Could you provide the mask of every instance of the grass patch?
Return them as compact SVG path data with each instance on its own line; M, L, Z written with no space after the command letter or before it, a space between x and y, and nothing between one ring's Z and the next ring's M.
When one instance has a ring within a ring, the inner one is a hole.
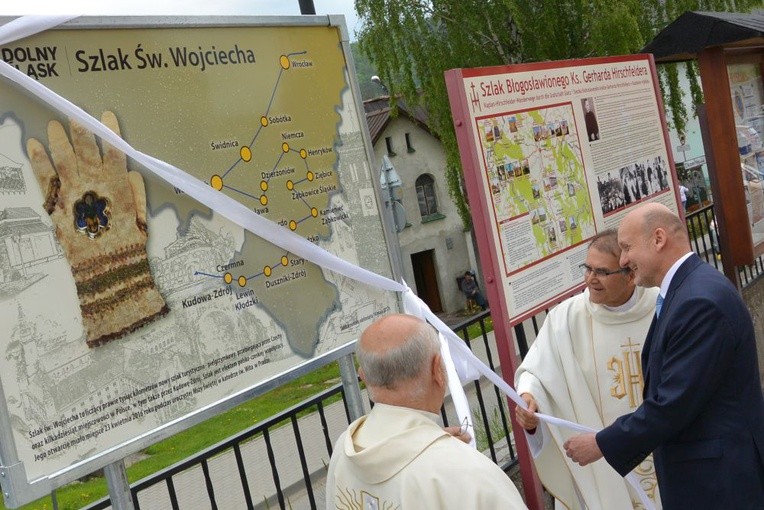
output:
M477 338L482 337L483 333L480 322L476 322L467 327L467 335L470 340ZM483 323L485 326L485 332L487 333L493 331L494 327L493 322L491 316L489 316L484 319ZM463 330L459 330L457 334L463 338Z
M490 445L489 436L488 432L493 443L496 444L506 437L506 433L500 409L496 407L489 413L488 420L488 431L486 430L480 409L473 410L473 425L475 434L475 438L478 451L484 451L488 449ZM503 408L509 430L511 431L511 424L505 398L501 399L499 405Z

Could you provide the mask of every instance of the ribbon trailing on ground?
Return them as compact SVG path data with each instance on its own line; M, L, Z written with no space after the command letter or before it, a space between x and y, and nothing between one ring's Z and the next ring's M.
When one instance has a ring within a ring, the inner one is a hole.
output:
M0 59L0 74L7 80L14 83L64 115L72 118L102 139L107 141L158 177L237 225L279 247L325 268L378 289L402 293L404 312L426 319L438 330L444 359L449 376L449 389L460 421L467 424L475 445L473 422L462 384L483 375L519 406L526 408L526 404L509 384L473 354L463 340L435 315L429 308L404 282L400 283L345 261L286 228L264 217L177 167L137 150L95 118L77 106ZM55 27L79 16L23 16L0 27L0 46ZM538 418L550 424L582 432L597 432L593 429L537 412ZM654 506L640 486L635 474L631 473L625 478L636 491L647 510L653 510Z

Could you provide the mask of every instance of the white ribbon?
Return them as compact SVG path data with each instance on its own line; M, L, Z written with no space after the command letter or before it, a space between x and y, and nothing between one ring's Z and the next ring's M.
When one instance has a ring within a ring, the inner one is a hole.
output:
M70 20L79 17L76 15L63 15L59 16L24 16L16 19L0 27L0 45L5 45L12 42L35 34L62 24Z
M260 215L177 167L137 150L85 111L0 59L0 75L18 85L56 110L71 118L139 163L158 177L237 225L287 251L312 262L317 265L379 289L403 293L403 307L405 312L423 318L432 324L440 333L441 348L449 376L449 388L460 423L467 423L474 447L474 428L468 402L462 386L463 382L476 379L480 375L485 376L513 401L524 409L528 407L513 388L474 355L463 341L444 323L429 308L404 282L400 283L350 263L323 249L297 234ZM0 27L0 46L52 28L78 16L23 16ZM594 432L596 430L537 412L539 419L551 424L583 432ZM632 473L625 478L634 487L646 509L655 509Z

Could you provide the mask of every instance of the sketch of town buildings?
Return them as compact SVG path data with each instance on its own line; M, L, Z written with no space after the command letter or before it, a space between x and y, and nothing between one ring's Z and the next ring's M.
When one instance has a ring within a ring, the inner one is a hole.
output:
M23 178L22 169L22 164L15 161L0 153L0 194L23 194L26 190L26 186Z
M61 249L55 238L53 228L43 223L39 214L28 207L17 207L0 210L0 298L17 293L42 278L45 275L33 273L32 268L59 258L63 255Z

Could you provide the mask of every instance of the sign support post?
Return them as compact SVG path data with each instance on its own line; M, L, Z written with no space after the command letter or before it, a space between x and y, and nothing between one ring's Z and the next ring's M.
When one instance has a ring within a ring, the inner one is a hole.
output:
M111 507L115 510L134 510L134 507L127 477L125 465L123 460L120 460L104 467L104 474L107 481L111 503Z
M345 397L351 421L353 421L363 416L364 411L358 376L355 366L352 353L349 353L337 360L340 368L341 379L345 393Z

